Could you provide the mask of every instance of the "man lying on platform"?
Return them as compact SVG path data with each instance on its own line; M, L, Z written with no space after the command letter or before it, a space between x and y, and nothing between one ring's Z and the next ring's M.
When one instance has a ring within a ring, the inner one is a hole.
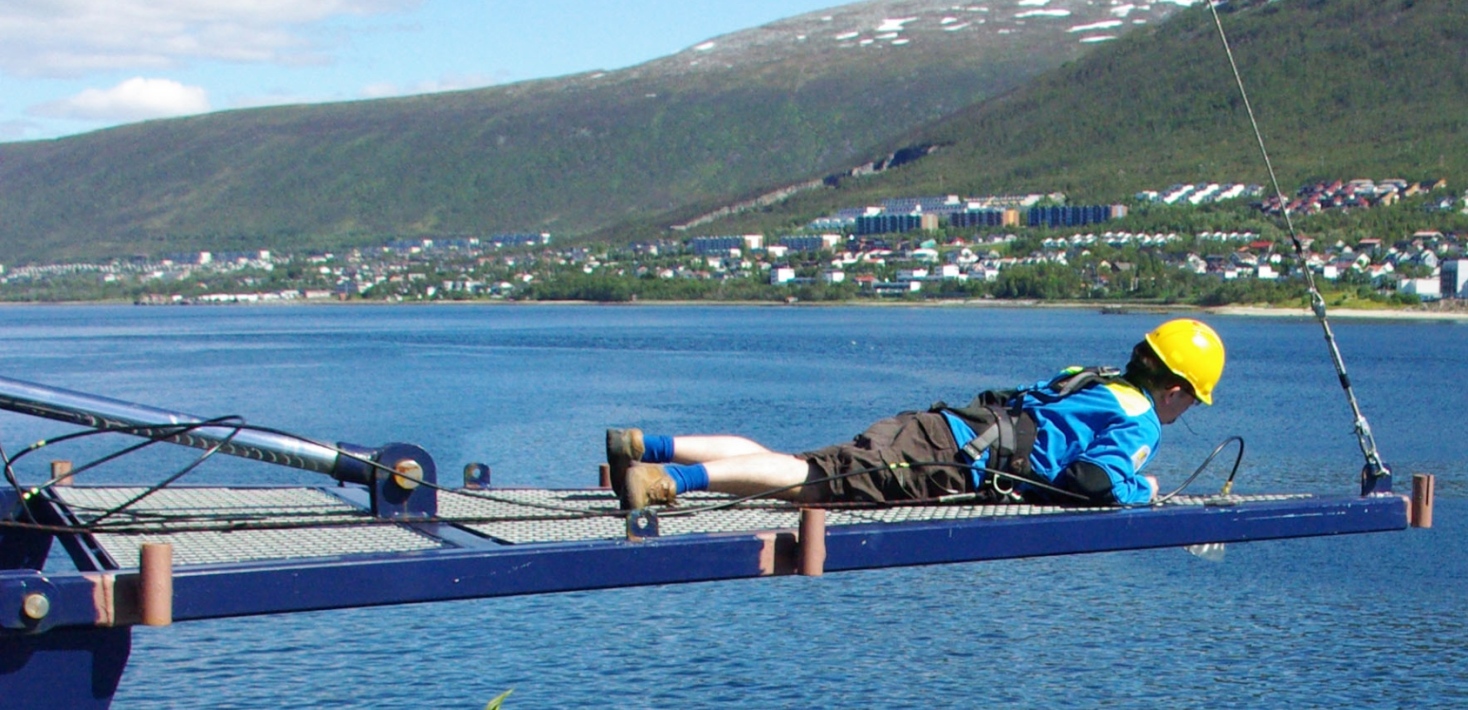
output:
M1174 422L1197 401L1209 404L1224 367L1224 346L1212 327L1194 319L1175 319L1158 326L1134 346L1127 369L1070 368L1054 378L1023 388L983 392L964 408L938 402L927 411L901 413L873 424L850 442L799 454L778 453L744 437L728 435L657 436L634 429L610 429L605 437L612 484L625 510L675 504L679 492L708 490L740 496L764 495L800 502L852 501L869 503L962 500L991 503L1022 502L1062 505L1146 505L1157 497L1157 480L1140 474L1157 450L1162 426Z

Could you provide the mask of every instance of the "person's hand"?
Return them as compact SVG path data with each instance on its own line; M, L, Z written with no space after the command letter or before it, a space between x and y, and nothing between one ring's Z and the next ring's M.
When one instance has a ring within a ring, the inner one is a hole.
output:
M1160 490L1158 479L1154 476L1143 476L1151 485L1152 489L1151 501L1155 502L1159 496Z

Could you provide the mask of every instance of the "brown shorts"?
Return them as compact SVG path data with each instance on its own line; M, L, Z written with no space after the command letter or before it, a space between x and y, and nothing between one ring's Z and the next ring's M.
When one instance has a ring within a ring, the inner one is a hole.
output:
M889 502L935 498L944 495L969 492L973 489L970 469L960 465L931 465L931 462L964 463L946 419L940 412L905 412L893 417L876 422L849 443L831 446L796 455L809 463L809 478L820 493L820 500L837 501Z

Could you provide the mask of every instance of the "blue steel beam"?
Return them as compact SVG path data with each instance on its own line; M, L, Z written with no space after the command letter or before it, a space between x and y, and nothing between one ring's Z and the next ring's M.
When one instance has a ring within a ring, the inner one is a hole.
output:
M532 544L334 558L180 567L174 573L174 619L179 621L251 615L756 577L794 571L792 531L693 534L649 539L643 542L601 541ZM1407 528L1407 501L1396 496L1340 499L1308 499L1224 507L1187 507L901 523L878 523L829 527L826 534L826 571L834 571L1181 546L1209 542L1232 542L1397 530ZM132 616L126 609L98 611L98 573L45 574L19 570L0 573L0 613L9 619L20 606L20 591L50 586L55 592L44 628L94 626L101 617L126 625ZM110 598L125 599L132 575L118 574Z
M0 704L8 708L80 710L84 708L108 708L127 664L131 645L131 628L89 629L64 629L44 634L4 638L0 645Z
M1138 508L1096 513L993 518L966 525L937 522L912 523L898 528L877 524L860 526L861 530L839 531L828 533L826 570L835 571L864 569L887 566L934 564L1184 546L1206 543L1232 543L1275 539L1402 530L1408 528L1407 500L1397 495L1364 498L1318 499L1212 507Z

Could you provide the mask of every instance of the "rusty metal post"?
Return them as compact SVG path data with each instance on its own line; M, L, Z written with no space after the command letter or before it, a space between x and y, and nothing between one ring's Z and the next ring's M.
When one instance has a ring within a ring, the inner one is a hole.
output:
M69 486L73 485L74 480L71 474L73 467L72 462L68 460L53 460L50 465L51 467L51 478L53 482L53 486Z
M141 620L145 626L166 626L172 624L173 597L172 546L167 543L143 543L140 552L139 601Z
M1410 525L1416 528L1431 528L1434 491L1435 487L1435 476L1428 474L1413 474L1411 504L1409 515Z
M609 464L604 463L599 465L600 484L599 482L599 487L603 489L608 489L612 488L610 466Z
M800 563L799 573L803 576L823 576L826 557L826 510L822 508L801 508L799 531Z

